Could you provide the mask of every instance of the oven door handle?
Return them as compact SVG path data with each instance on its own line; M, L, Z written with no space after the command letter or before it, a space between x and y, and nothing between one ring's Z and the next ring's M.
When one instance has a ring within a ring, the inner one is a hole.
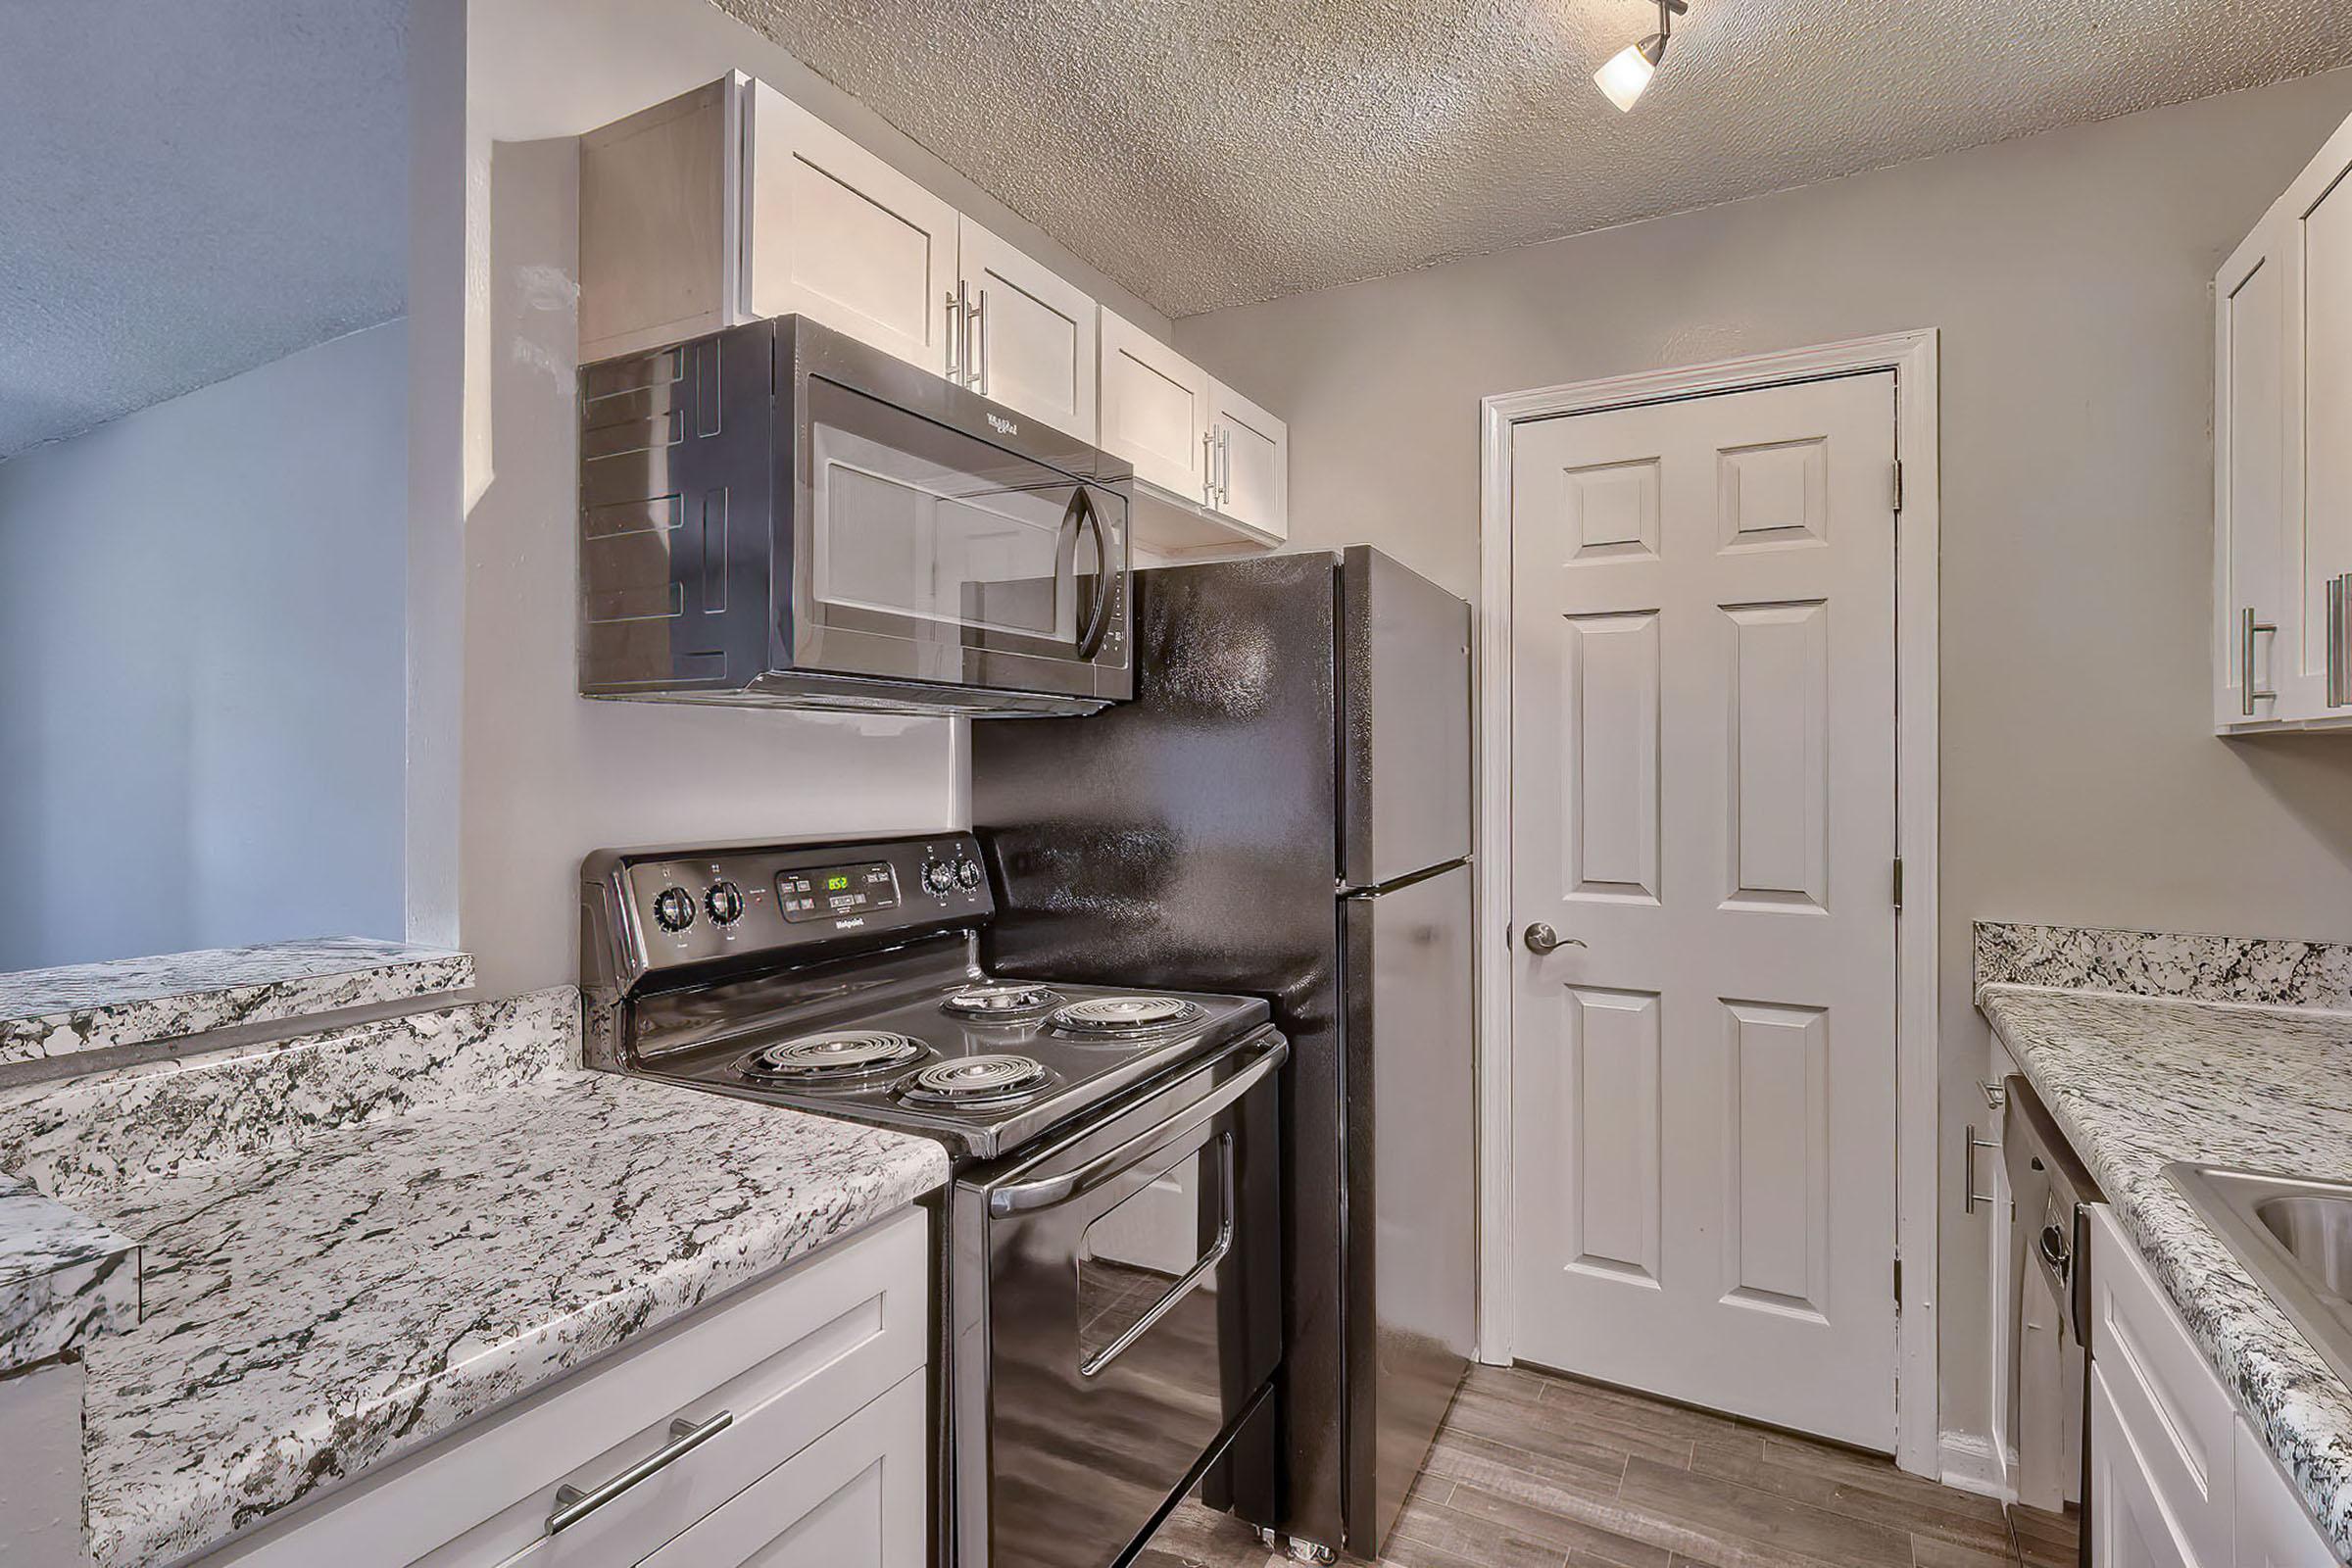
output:
M1109 559L1106 533L1084 483L1076 485L1064 516L1072 528L1071 573L1075 584L1076 542L1079 531L1091 527L1095 536L1099 565L1098 586L1085 627L1076 642L1077 657L1090 661L1098 654L1108 628L1113 568Z
M1250 1063L1171 1123L1152 1129L1068 1172L998 1188L988 1195L988 1211L992 1217L1006 1217L1051 1207L1070 1200L1117 1177L1187 1137L1234 1103L1282 1064L1289 1054L1288 1042L1277 1040Z
M1221 1161L1219 1228L1215 1242L1204 1255L1168 1287L1152 1306L1106 1348L1081 1362L1079 1370L1082 1377L1095 1378L1152 1329L1230 1254L1235 1234L1232 1183L1232 1134L1228 1131L1217 1139Z

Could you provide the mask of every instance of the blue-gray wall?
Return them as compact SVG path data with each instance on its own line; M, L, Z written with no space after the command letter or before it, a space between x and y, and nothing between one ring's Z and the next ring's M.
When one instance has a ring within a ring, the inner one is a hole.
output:
M0 464L0 857L13 885L0 903L0 970L327 934L403 936L407 360L405 322L395 321L322 344Z

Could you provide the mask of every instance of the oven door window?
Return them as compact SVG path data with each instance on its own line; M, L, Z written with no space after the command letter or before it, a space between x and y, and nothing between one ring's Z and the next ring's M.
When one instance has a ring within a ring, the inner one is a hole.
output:
M1088 518L1103 500L1064 473L820 378L809 380L811 607L828 624L979 647L1070 657L1087 636L1107 550L1107 531Z
M1215 1268L1232 1249L1233 1225L1230 1186L1231 1135L1227 1133L1197 1147L1085 1228L1076 1254L1079 1371L1088 1378L1099 1374L1193 1293L1215 1294Z

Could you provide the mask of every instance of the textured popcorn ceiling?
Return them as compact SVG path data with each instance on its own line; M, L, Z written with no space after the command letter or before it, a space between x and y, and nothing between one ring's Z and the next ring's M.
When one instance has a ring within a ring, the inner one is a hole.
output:
M5 0L0 5L0 457L90 426L402 313L405 304L407 150L405 95L406 0Z
M2342 0L1695 0L1650 91L1630 116L1611 108L1588 79L1602 59L1655 25L1655 6L1635 0L716 0L1163 311L1182 316L1753 194L2352 63L2352 4Z

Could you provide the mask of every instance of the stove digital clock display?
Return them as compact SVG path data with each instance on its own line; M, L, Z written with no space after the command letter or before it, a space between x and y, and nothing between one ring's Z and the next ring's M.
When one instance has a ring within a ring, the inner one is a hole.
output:
M855 865L785 870L777 876L777 900L788 923L852 915L895 906L898 902L895 876L888 862L868 862Z

